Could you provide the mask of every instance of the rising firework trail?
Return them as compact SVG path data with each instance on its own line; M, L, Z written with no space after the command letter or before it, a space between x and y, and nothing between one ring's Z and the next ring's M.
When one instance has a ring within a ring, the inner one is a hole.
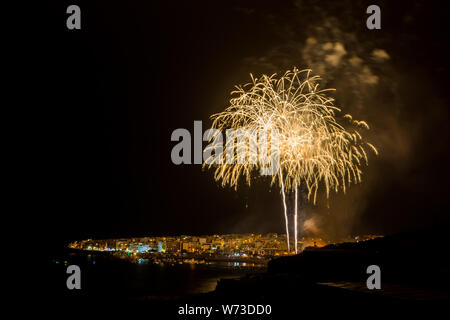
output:
M249 186L251 179L263 165L253 160L262 158L261 149L251 147L261 144L263 137L253 134L257 132L277 132L277 144L270 147L269 155L276 151L278 158L278 168L272 175L271 184L278 184L281 190L285 214L288 251L290 251L289 227L285 193L295 192L294 232L295 252L297 252L298 206L298 188L304 189L309 200L316 204L318 187L324 185L327 198L331 190L337 192L341 190L345 193L348 184L361 182L362 164L368 165L367 148L378 154L376 148L370 143L363 141L358 129L369 129L367 122L355 120L348 113L341 118L346 121L345 126L337 121L335 116L342 111L334 105L334 99L327 95L332 89L319 89L320 76L311 76L311 70L299 70L294 68L279 78L275 74L271 76L264 75L258 79L251 76L252 82L238 87L233 91L229 106L222 112L212 116L213 121L211 139L222 142L221 132L227 132L227 142L224 153L222 149L215 149L215 161L205 161L204 167L216 167L214 178L224 186L228 185L237 188L241 176ZM229 153L232 148L239 150L246 150L244 154ZM233 130L233 138L228 140L229 129ZM225 152L227 161L220 158ZM210 145L206 149L215 147Z

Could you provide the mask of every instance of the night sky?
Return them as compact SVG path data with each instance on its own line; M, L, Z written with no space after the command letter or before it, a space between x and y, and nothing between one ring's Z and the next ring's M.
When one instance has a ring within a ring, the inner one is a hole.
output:
M278 187L270 188L267 179L257 179L251 189L243 185L236 193L232 188L223 189L214 181L212 172L203 171L200 165L173 165L170 156L174 143L170 141L172 130L185 127L193 134L193 120L203 120L204 131L211 123L209 116L226 108L233 85L249 82L249 74L280 73L292 67L311 68L322 77L322 87L336 87L336 103L346 112L371 124L371 130L366 136L379 148L380 156L371 156L361 185L353 185L347 194L332 194L328 201L322 197L317 206L307 205L302 216L315 227L304 232L332 237L362 233L390 233L422 227L448 219L449 143L449 51L447 15L438 2L422 1L201 1L133 1L112 3L108 1L56 1L46 5L46 15L39 31L37 54L38 80L36 84L42 103L32 112L39 124L32 138L39 142L34 154L33 197L42 231L60 245L75 239L167 235L251 232L284 232L282 204ZM371 4L379 4L382 14L382 29L370 31L366 27L366 7ZM82 30L67 30L66 25L66 7L77 3L81 9Z

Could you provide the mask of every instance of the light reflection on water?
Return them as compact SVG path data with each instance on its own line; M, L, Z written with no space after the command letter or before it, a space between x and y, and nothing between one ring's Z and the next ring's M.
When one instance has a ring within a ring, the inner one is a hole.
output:
M205 293L209 292L214 291L217 285L217 282L221 279L226 279L239 278L239 276L235 276L229 275L231 276L224 276L209 278L207 278L200 282L198 286L190 289L187 293L192 294Z
M248 274L261 273L265 271L265 267L261 265L257 266L243 262L230 262L194 263L162 263L156 264L145 259L132 263L128 261L107 258L90 254L88 255L71 255L66 258L69 264L78 264L83 272L85 289L96 296L99 292L110 295L118 294L132 296L170 296L203 293L213 291L220 279L239 278Z

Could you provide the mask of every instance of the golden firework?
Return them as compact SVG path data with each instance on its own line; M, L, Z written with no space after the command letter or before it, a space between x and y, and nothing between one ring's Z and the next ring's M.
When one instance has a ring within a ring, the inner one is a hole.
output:
M346 114L342 117L347 123L347 127L337 122L336 116L341 110L334 105L334 99L326 95L335 89L319 89L320 76L311 76L311 70L299 70L294 68L279 78L275 74L271 76L264 75L258 79L251 76L252 82L237 87L231 94L230 105L222 112L212 116L213 121L212 128L217 130L210 138L216 139L219 133L232 129L234 136L230 140L227 133L227 143L223 151L223 158L219 161L206 161L204 167L215 167L215 179L224 186L228 185L237 188L241 176L250 185L252 176L262 167L262 153L259 147L262 137L254 132L277 133L277 144L269 146L266 150L272 157L275 153L278 157L278 166L276 172L272 175L271 184L278 183L282 191L285 210L287 236L289 250L289 236L284 192L295 192L297 200L297 188L302 187L306 190L308 199L316 202L318 189L321 184L325 187L327 198L331 190L345 192L347 184L360 182L362 173L361 166L368 163L366 147L378 154L377 149L371 144L363 141L359 129L369 129L369 125L363 121L354 120L351 115ZM229 153L230 149L245 150L244 153ZM297 231L295 231L295 247L297 252ZM297 202L295 208L295 225L297 221Z

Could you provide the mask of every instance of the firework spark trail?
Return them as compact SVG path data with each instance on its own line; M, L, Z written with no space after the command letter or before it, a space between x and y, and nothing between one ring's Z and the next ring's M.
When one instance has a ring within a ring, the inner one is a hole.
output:
M297 248L298 243L297 234L297 215L298 209L297 211L298 203L298 191L297 184L295 184L295 205L294 222L294 228L295 232L294 234L295 246L295 251L296 255L298 251Z
M307 199L316 203L319 185L324 184L327 198L331 190L337 192L341 190L345 193L347 184L361 182L361 165L368 162L366 146L377 154L376 148L363 140L357 128L369 129L367 122L354 120L349 114L342 116L354 128L348 129L338 123L335 117L341 110L333 105L334 99L326 96L331 89L319 89L319 76L310 76L311 70L299 70L295 68L277 79L275 74L271 76L264 75L259 79L251 76L252 82L238 87L231 94L230 105L222 112L212 116L213 122L212 126L216 131L211 140L221 139L220 133L230 129L237 130L235 138L229 144L228 135L225 151L229 151L234 147L238 150L245 150L245 156L226 152L227 161L205 161L204 167L216 166L214 178L224 186L228 185L236 188L241 177L250 185L252 176L264 165L253 160L261 158L261 151L249 145L261 145L261 137L256 138L253 132L278 132L278 169L272 177L271 184L278 182L282 192L286 221L288 227L285 193L293 192L297 193L297 188L302 187L306 190ZM297 239L297 198L296 196L295 219L295 236ZM289 232L286 226L287 241L289 249ZM274 148L270 148L269 155L274 155ZM215 147L210 145L206 149Z
M284 207L284 211L286 228L286 232L287 242L288 252L290 252L289 236L289 232L288 225L289 227L288 219L287 210L285 193L284 189L284 185L282 176L282 172L280 171L281 180L280 178L281 185L282 197Z

